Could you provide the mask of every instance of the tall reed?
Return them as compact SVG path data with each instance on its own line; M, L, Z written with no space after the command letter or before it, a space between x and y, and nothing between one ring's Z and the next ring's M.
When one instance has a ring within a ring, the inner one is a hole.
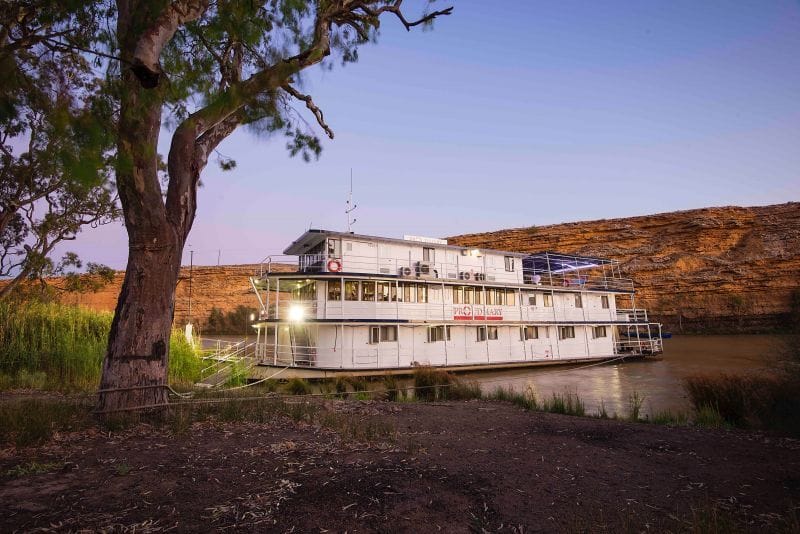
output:
M31 302L0 302L0 388L21 387L36 387L41 389L70 390L88 390L97 386L113 314L53 303ZM172 383L183 385L193 383L199 376L201 362L194 350L181 334L177 333L171 337L170 354L170 379Z

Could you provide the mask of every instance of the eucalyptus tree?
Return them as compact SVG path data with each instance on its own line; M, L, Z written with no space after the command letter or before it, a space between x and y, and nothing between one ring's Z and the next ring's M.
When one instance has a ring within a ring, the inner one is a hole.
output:
M0 276L11 277L11 281L0 289L0 298L6 297L22 280L52 274L79 261L72 253L57 262L49 257L57 244L73 239L84 226L106 222L114 218L118 210L112 185L111 150L113 146L113 109L92 61L84 52L94 39L103 13L99 7L86 2L46 0L10 0L0 6L0 66L4 75L0 78Z
M402 10L402 0L116 0L116 28L111 55L118 55L119 80L117 96L119 105L116 180L129 240L129 253L125 277L116 310L103 367L98 412L107 413L130 409L165 406L168 402L166 386L169 342L173 316L174 295L183 249L194 221L199 178L215 148L238 127L246 124L265 132L283 132L289 137L289 152L307 158L320 153L320 139L293 115L293 101L307 107L327 136L334 137L312 97L300 91L301 76L307 68L336 59L346 63L358 60L358 46L375 40L383 16L393 17L408 30L417 25L428 25L437 17L451 14L452 8L426 11L418 20L408 20ZM167 180L164 192L159 179L158 137L167 121L174 125L166 160Z

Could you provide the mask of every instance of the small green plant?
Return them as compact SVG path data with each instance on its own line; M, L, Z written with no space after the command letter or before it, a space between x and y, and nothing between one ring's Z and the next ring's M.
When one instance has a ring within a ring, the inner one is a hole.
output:
M605 404L603 399L601 398L599 407L597 417L601 419L608 419L610 418L608 413L607 412Z
M551 398L542 400L541 409L546 412L555 413L566 415L585 416L585 404L576 393L566 392L562 394L553 393Z
M640 395L636 390L629 396L628 402L629 408L629 419L635 422L640 420L641 408L646 397Z
M289 380L285 386L285 391L292 395L307 395L311 393L311 388L307 381L299 378L293 378Z
M341 377L337 377L334 384L335 390L339 398L346 398L346 394L348 390L348 382L345 378Z
M32 461L27 463L17 465L5 472L6 476L13 477L21 477L31 475L42 474L54 471L60 468L62 464L51 462L45 462L41 463L36 461Z
M683 412L679 412L675 413L668 410L664 410L662 411L654 412L650 421L655 424L666 425L685 425L688 421L688 416Z
M699 426L709 428L723 428L727 426L725 420L722 416L717 408L713 406L705 405L696 410L695 419L695 423Z
M540 408L533 388L529 387L527 388L525 393L521 393L517 392L510 387L506 388L502 387L498 387L490 397L490 399L508 402L527 410L536 410Z
M115 468L115 473L116 471L117 476L124 476L128 474L132 471L132 467L128 464L123 462L124 463L117 464Z
M391 402L397 402L399 398L399 383L394 375L385 375L383 378L383 384L386 391L386 399Z

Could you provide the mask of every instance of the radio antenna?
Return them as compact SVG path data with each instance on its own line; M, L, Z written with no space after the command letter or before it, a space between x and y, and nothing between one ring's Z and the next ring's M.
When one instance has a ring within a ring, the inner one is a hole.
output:
M350 187L347 200L346 205L345 213L347 217L347 232L351 234L351 228L357 221L357 219L351 217L351 213L355 211L358 205L353 203L352 196L353 198L353 173L351 167L350 174Z

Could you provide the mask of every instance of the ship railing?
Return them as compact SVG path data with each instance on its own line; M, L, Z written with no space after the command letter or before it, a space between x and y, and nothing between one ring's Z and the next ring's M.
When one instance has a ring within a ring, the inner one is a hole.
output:
M271 255L262 260L258 274L262 277L273 273L276 266L281 265L281 272L291 271L292 266L296 266L297 272L310 273L336 272L329 269L329 262L335 259L340 271L347 273L382 274L394 276L408 273L409 278L460 280L506 283L510 274L516 271L506 271L505 265L493 266L489 265L469 266L453 262L412 260L407 257L403 258L371 256L358 256L350 254L344 256L321 253L294 256L280 255ZM562 272L525 268L516 263L515 268L522 273L522 282L526 285L594 290L633 291L634 285L632 278L622 278L618 270L609 269L601 272L597 269Z
M618 321L642 323L648 323L648 317L647 310L642 308L634 309L617 308L616 311Z
M615 354L624 355L655 355L663 353L663 340L659 337L648 338L643 337L639 339L635 339L622 340L615 342Z
M303 346L292 344L277 344L267 342L263 343L258 343L255 352L258 363L283 366L312 366L316 360L317 348L313 346Z

